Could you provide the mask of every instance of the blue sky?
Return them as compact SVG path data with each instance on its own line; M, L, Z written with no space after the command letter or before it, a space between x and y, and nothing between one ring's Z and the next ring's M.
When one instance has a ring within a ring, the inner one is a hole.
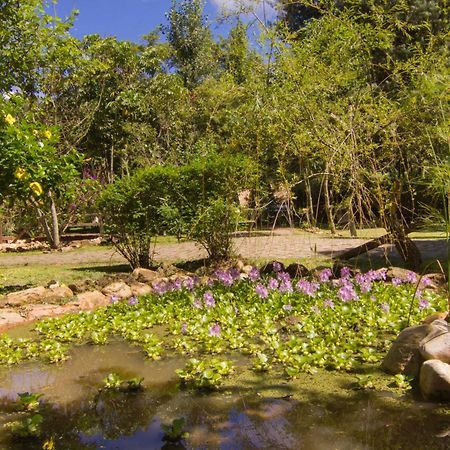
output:
M75 36L80 38L87 34L97 33L103 36L115 35L119 40L128 40L139 41L141 36L152 30L160 24L165 22L165 13L170 9L171 1L167 0L58 0L56 7L56 14L63 18L68 16L72 10L77 9L80 13L71 32ZM219 26L213 22L223 7L231 7L236 0L206 0L205 12L212 24L213 33L226 33L229 27L225 26ZM242 0L248 2L258 2L258 0Z

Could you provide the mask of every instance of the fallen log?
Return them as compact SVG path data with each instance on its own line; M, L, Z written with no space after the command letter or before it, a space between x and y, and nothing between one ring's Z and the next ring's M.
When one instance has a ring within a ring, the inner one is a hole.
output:
M385 234L385 235L367 242L361 245L344 252L337 255L333 256L332 260L348 260L358 256L376 248L382 245L392 243L392 238L390 234Z

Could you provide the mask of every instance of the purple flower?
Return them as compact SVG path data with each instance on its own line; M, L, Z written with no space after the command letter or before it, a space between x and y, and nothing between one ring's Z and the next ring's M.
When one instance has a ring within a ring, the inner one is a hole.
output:
M315 296L316 293L320 286L318 283L312 282L307 281L307 280L302 279L298 281L296 285L296 289L300 292L302 292L311 297Z
M406 275L406 280L407 282L412 284L417 282L417 274L415 272L409 271L408 272Z
M260 274L259 270L255 267L254 268L253 266L248 275L249 279L253 282L259 279L260 278Z
M260 298L263 299L267 298L268 296L268 291L266 287L262 284L260 283L256 285L255 290L255 291Z
M332 275L332 271L330 268L326 268L319 272L319 278L320 282L325 282L329 281Z
M189 277L190 278L186 278L183 283L184 287L188 290L193 290L194 288L194 279Z
M275 260L272 264L273 270L276 272L280 272L282 270L282 266L280 262L276 261Z
M376 301L376 297L373 295L371 295L370 298L371 301Z
M229 270L229 274L233 280L239 280L241 275L241 273L239 269L237 268L232 268Z
M353 287L351 284L346 284L339 289L337 293L339 297L343 302L347 302L358 299L358 296Z
M158 295L162 295L166 293L168 289L166 284L162 282L160 283L155 282L152 285L154 293Z
M201 300L196 298L193 302L193 306L198 309L202 309L203 306Z
M186 334L187 332L187 323L185 322L183 322L181 326L181 330L180 330L182 334Z
M420 283L420 287L423 287L421 288L428 286L433 283L429 277L424 276L421 280Z
M418 304L419 310L422 310L428 308L430 306L430 302L426 299L420 298Z
M396 287L402 284L402 280L400 278L396 277L395 276L392 280L392 285Z
M282 306L282 309L286 311L291 311L293 307L292 306L291 304L286 304Z
M334 309L334 302L330 299L326 299L325 301L324 299L323 306L325 308L329 308Z
M178 278L172 283L172 290L174 291L178 291L182 289L182 280Z
M215 306L215 301L213 295L210 291L206 291L203 296L204 302L206 307L211 308Z
M267 285L268 289L273 290L279 289L278 288L279 284L278 280L274 278L270 278Z
M138 301L136 297L134 296L133 296L129 298L128 303L129 305L133 306L137 305Z
M320 310L317 305L312 305L314 306L310 306L312 307L310 308L313 313L316 314L320 314Z
M281 282L283 283L290 282L291 278L289 274L289 273L280 271L282 272L280 272L277 273L277 279Z
M381 311L387 314L388 312L389 314L390 308L389 304L388 304L384 302L382 303L381 303L380 307Z
M209 327L209 334L210 336L219 337L221 333L221 329L220 325L216 323L216 324L213 325Z
M293 292L293 289L291 281L286 281L281 283L280 282L279 288L279 292L283 292L284 293L289 292L289 293Z
M116 295L114 294L112 295L111 296L109 302L110 304L114 304L118 303L119 299L120 298Z
M216 272L215 270L215 275L219 281L220 281L227 286L231 286L232 285L234 280L229 271L218 270Z
M345 279L349 277L350 275L350 269L347 267L343 267L340 271L340 276Z

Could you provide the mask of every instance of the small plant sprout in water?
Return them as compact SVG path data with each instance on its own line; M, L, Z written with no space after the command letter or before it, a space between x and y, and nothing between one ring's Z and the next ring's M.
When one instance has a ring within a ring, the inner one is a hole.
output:
M163 440L167 442L175 443L180 441L188 437L190 435L185 430L185 418L178 418L173 420L171 424L161 424L161 428L164 433Z
M104 385L104 389L119 389L122 384L124 381L118 374L114 373L109 373L103 380Z
M414 377L407 376L402 374L398 374L393 377L394 378L393 385L397 388L401 390L408 390L412 389L411 382L412 384L413 378Z
M367 390L368 389L374 389L375 387L374 383L373 382L373 376L371 375L356 375L356 385L355 389Z
M27 392L23 393L19 393L18 396L19 398L17 402L17 406L20 411L34 411L39 409L40 404L39 400L43 394L35 393L30 393Z
M178 369L176 372L184 385L191 385L196 388L205 389L213 389L219 387L222 383L224 378L234 372L234 367L231 361L227 361L215 359L208 361L201 361L194 358L189 360L184 369Z

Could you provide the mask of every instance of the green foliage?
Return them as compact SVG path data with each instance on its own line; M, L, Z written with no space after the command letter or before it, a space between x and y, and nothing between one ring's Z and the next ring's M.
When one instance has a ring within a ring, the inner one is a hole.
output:
M139 378L134 378L127 380L122 379L117 373L109 373L103 380L103 389L115 391L119 390L123 392L130 392L128 393L140 391L143 389L142 383L144 379L143 377Z
M254 184L256 176L254 165L246 158L211 155L208 160L197 160L190 164L178 167L172 166L158 166L138 171L134 176L120 180L110 186L102 193L99 203L106 224L113 237L116 246L133 267L148 267L151 261L150 248L153 237L167 232L180 237L184 235L198 242L206 248L210 257L215 260L228 258L232 252L230 232L236 229L238 214L238 193L245 188L250 187Z
M39 400L42 396L43 394L24 392L26 393L20 393L18 394L19 398L17 404L18 409L22 411L34 411L38 409L40 405Z
M16 403L16 407L20 414L20 417L17 421L9 422L6 425L11 431L14 436L25 438L31 438L39 436L41 433L41 426L43 421L43 417L39 410L41 406L39 400L43 394L31 393L26 392L18 394L19 398Z
M191 385L196 388L203 389L213 389L218 387L223 383L223 378L229 375L234 371L234 367L230 361L226 361L214 359L208 361L204 360L202 361L195 359L190 359L183 370L177 370L176 372L184 384Z

